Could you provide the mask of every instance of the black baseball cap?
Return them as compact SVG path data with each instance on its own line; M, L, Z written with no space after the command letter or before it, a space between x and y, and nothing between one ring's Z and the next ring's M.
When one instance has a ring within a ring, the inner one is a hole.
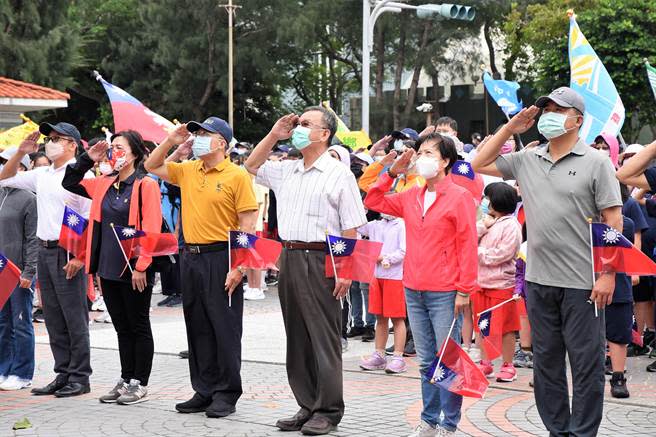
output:
M54 131L59 134L71 137L75 140L78 146L81 146L82 144L81 136L79 130L73 125L69 123L63 122L56 123L58 124L42 123L39 126L39 132L44 135L49 136L53 130Z
M212 116L207 118L203 123L194 121L188 122L186 127L188 131L193 133L200 129L203 129L209 132L216 133L220 134L229 144L233 138L233 131L229 124L225 121L218 117Z

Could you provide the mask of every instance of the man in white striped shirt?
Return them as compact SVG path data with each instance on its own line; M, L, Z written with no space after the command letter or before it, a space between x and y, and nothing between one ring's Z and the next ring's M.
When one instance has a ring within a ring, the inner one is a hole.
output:
M352 238L356 238L356 229L367 221L355 178L348 167L331 157L327 150L336 131L337 122L333 113L322 107L310 107L300 116L290 114L279 119L270 132L256 147L245 164L248 171L257 176L256 182L273 190L277 199L278 230L284 247L280 260L279 292L287 339L287 354L286 365L290 386L300 407L296 415L291 418L278 420L276 426L284 431L301 431L305 434L316 435L327 434L337 426L344 414L341 344L341 313L339 301L349 290L351 280L325 278L325 264L326 233ZM266 160L276 142L290 138L293 146L301 151L303 160L274 162Z

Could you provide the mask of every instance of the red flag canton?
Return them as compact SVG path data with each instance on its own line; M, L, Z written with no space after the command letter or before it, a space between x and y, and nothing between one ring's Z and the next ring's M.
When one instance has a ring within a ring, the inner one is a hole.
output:
M59 246L71 253L76 257L79 257L86 249L87 234L88 220L72 209L67 206L65 206L63 219L59 237Z
M114 226L124 252L129 259L140 256L154 257L161 256L173 255L178 253L178 241L175 235L168 233L149 233L130 227Z
M114 120L115 131L117 132L130 129L139 131L144 140L153 141L159 143L163 141L168 134L166 130L174 127L173 123L146 107L138 100L122 89L108 82L101 78L100 81L104 88L109 98L111 104Z
M493 360L500 356L501 356L502 344L502 335L500 326L493 326L494 323L501 318L492 316L494 311L488 311L481 314L478 319L477 328L481 335L482 343L486 356L486 360Z
M0 311L2 309L19 282L21 273L20 269L12 262L2 254L0 254Z
M333 268L333 260L338 278L343 279L349 279L361 282L369 283L374 276L374 270L379 256L382 249L382 243L365 240L347 238L339 236L327 235L327 243L325 263L325 271L326 277L332 277L336 274Z
M237 231L229 231L231 258L231 268L242 267L257 269L278 269L276 265L282 250L282 246L279 242L272 240L258 237L248 233Z
M656 264L646 255L639 250L626 238L617 230L603 223L591 223L592 242L593 248L594 272L622 272L628 275L656 275Z
M477 205L480 204L483 195L484 187L484 182L482 176L475 173L471 164L465 161L459 160L454 163L451 169L450 175L454 183L461 186L469 191L472 195Z
M487 379L478 367L461 347L450 338L446 338L446 348L443 342L440 352L444 347L444 352L438 368L439 352L425 375L433 384L460 395L470 397L482 398L487 389L489 383Z

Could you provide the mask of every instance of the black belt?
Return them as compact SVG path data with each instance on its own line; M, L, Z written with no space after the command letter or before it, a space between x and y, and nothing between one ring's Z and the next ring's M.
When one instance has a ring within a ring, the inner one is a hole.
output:
M327 247L325 242L311 242L289 241L282 241L282 244L285 249L292 250L306 250L325 251Z
M193 254L199 254L211 252L216 252L226 250L228 249L228 242L216 242L218 243L205 244L193 245L189 244L185 245L185 250Z
M57 240L39 240L40 245L45 248L49 248L50 249L59 247L59 241Z

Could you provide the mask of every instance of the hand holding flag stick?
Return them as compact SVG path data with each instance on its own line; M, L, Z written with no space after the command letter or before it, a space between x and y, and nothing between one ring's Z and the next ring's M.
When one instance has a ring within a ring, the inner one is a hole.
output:
M514 294L512 297L498 304L486 309L485 310L478 313L477 316L479 316L485 313L495 310L508 303L511 302L518 300L522 297L518 294Z
M116 231L114 223L110 223L110 227L111 227L116 239L118 244L121 249L121 252L131 273L133 273L134 272L131 266L128 258L126 253L125 252L121 243L121 241Z
M592 218L588 218L589 227L590 235L590 249L591 253L592 273L592 278L593 290L596 282L594 255L593 233L592 232ZM598 309L596 301L588 300L589 303L594 305L595 318L598 318ZM573 14L573 10L569 9L568 14L571 18L571 14Z

